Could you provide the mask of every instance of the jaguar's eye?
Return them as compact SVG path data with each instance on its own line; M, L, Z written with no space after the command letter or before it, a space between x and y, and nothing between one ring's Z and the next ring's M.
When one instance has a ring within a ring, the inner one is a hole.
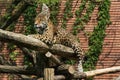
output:
M47 26L47 24L43 24L44 26L45 29Z

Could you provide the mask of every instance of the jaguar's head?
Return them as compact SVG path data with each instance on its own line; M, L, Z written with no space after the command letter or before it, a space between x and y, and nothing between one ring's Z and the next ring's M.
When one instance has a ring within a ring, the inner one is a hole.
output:
M42 12L36 16L34 26L37 32L37 33L42 34L47 30L49 18L50 16L49 7L48 9L47 5L43 4L42 8Z

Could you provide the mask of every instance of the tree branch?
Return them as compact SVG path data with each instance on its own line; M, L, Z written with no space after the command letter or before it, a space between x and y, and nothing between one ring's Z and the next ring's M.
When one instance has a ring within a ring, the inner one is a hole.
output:
M10 3L6 10L6 13L2 16L0 18L0 26L2 26L2 25L7 19L6 15L7 16L11 16L12 15L12 11L16 8L14 7L18 5L17 4L22 0L13 0L11 4Z
M12 14L12 12L15 8L15 6L17 6L20 1L23 1L21 0L13 0L9 7L6 9L6 14Z
M10 62L5 60L3 56L4 55L0 55L0 64L3 65L12 65L12 63L10 63Z
M29 2L25 0L25 1L23 0L19 2L19 1L16 4L17 5L15 9L14 8L12 9L13 11L9 11L13 13L9 13L10 18L7 18L7 19L5 17L3 17L3 22L2 23L4 24L0 27L1 29L6 29L9 25L19 18L19 16L21 15L21 13L23 13L25 9L26 10L26 8L31 4L32 0L29 0ZM30 3L29 2L30 2ZM19 3L19 4L18 3ZM18 4L18 5L17 4ZM14 10L13 9L14 9Z

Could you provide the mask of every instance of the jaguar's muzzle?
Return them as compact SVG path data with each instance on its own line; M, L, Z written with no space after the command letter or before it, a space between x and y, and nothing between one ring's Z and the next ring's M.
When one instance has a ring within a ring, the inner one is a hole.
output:
M35 28L37 33L42 34L46 31L47 25L48 24L43 23L39 25L37 24L34 25Z

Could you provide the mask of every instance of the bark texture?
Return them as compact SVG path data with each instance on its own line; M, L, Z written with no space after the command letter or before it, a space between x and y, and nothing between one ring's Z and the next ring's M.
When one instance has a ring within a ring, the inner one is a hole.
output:
M58 44L56 44L51 47L47 46L46 44L39 40L31 37L25 36L25 35L12 32L2 30L1 28L0 30L0 40L14 43L14 44L25 47L39 51L42 53L45 53L49 51L53 53L54 54L55 54L66 57L67 58L71 57L74 58L75 58L75 56L74 52L71 48Z

